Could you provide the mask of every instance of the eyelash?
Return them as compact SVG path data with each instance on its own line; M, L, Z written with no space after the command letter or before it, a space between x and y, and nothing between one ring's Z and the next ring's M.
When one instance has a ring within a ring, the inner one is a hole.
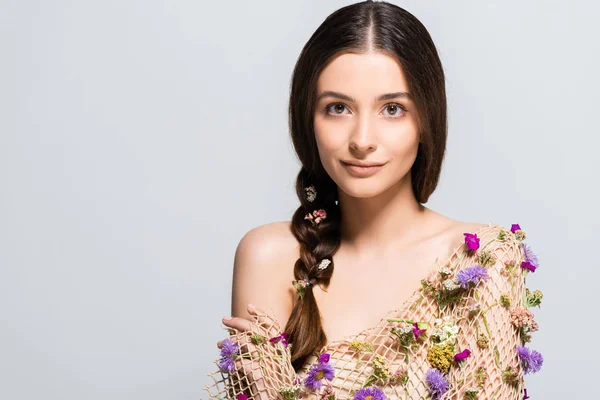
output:
M384 106L384 110L385 109L390 106L393 105L397 107L402 110L402 112L400 116L386 116L386 118L391 119L398 119L403 118L406 112L408 111L405 106L402 105L398 103L389 103ZM325 115L328 117L337 118L341 118L342 114L329 113L329 109L333 106L340 105L342 105L347 109L346 105L342 103L331 103L325 107Z

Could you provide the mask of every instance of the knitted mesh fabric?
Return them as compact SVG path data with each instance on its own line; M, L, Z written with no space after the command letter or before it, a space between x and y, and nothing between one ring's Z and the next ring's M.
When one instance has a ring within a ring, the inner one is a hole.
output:
M355 392L367 383L382 390L388 399L422 399L429 395L425 374L432 366L427 357L428 351L433 344L431 334L440 318L451 322L459 328L454 344L456 353L468 348L472 353L459 365L453 361L446 376L450 386L442 399L464 399L467 389L477 389L477 399L522 399L524 386L523 373L515 346L524 344L519 331L511 322L510 308L501 305L500 298L504 294L505 306L509 297L511 306L521 306L524 302L526 273L520 266L525 257L521 241L513 232L491 222L476 232L480 240L480 248L470 251L463 242L443 264L436 264L422 282L428 282L431 287L440 287L443 277L439 272L439 267L447 267L450 279L461 269L482 264L481 256L486 253L492 258L486 265L488 279L465 291L459 300L441 307L437 298L424 286L416 291L397 308L390 311L374 326L342 340L330 342L310 357L301 369L295 371L290 362L290 347L268 341L254 346L249 336L258 334L270 339L280 334L280 328L272 312L254 317L254 326L251 332L231 331L230 339L241 344L240 351L245 358L236 357L236 368L230 373L217 370L209 375L212 382L204 388L210 399L237 399L238 394L244 394L250 399L293 399L282 394L282 389L302 389L299 380L304 380L310 367L318 363L319 354L330 353L329 363L335 368L335 378L330 381L324 380L321 389L304 391L301 399L352 399ZM406 322L389 322L389 318L428 323L429 329L410 346L403 346L391 329L406 326ZM516 377L513 383L505 382L501 375L508 366L514 369ZM405 369L408 377L401 381L385 378L400 369ZM327 386L334 397L328 397L322 394ZM487 344L477 340L481 333L486 337ZM473 306L479 304L480 313L473 313ZM484 370L485 380L480 379ZM381 378L375 380L374 373Z

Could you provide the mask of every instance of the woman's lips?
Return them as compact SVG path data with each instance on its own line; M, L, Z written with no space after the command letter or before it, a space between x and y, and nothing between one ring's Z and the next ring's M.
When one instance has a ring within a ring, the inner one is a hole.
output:
M351 164L341 161L342 164L351 175L361 177L366 177L372 175L381 169L385 164L370 166L364 167Z

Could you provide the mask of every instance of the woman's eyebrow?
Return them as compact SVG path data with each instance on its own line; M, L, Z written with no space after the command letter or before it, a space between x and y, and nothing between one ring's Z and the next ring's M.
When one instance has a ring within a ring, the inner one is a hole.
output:
M351 102L356 102L356 100L350 96L339 92L331 91L324 91L317 96L317 102L326 97L332 97ZM376 102L394 99L400 98L404 98L411 99L410 93L406 92L395 92L393 93L389 93L383 94L375 98Z

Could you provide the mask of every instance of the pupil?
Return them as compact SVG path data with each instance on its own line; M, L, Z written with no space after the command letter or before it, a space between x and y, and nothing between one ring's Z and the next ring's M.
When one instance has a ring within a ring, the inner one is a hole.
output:
M396 106L394 105L390 105L388 109L389 111L391 107L392 110L394 110L396 109ZM392 112L392 114L395 114L395 112Z
M340 112L343 111L343 106L340 104L339 104L335 107L337 107L336 110L336 111Z

